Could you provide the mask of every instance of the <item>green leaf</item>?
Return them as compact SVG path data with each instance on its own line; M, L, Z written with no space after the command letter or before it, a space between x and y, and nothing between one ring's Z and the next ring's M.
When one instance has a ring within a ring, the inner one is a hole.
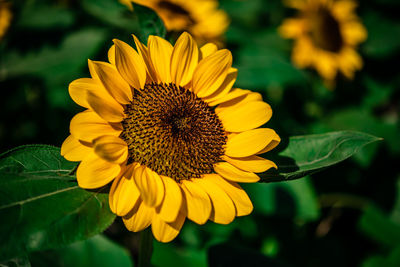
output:
M30 259L33 266L49 266L60 267L65 266L84 267L88 266L105 267L113 266L124 267L129 267L133 266L133 262L127 250L102 235L98 235L86 240L74 243L64 248L55 250L35 252L30 255Z
M400 22L390 20L386 17L384 15L380 15L376 12L370 12L365 15L364 22L368 30L368 39L362 47L363 52L368 56L372 58L380 59L384 57L387 57L400 50L400 38L392 38L400 35Z
M17 26L29 29L40 29L38 30L46 29L57 28L63 27L63 28L71 26L73 24L75 17L72 10L67 9L56 5L50 6L39 3L36 3L32 1L28 1L21 12L16 23Z
M400 266L400 246L396 246L390 253L387 257L384 257L380 255L375 255L368 258L362 263L362 267L383 267L381 266L390 267L396 267Z
M153 252L151 261L152 265L157 266L165 266L168 262L167 266L184 267L189 266L196 267L200 267L207 266L206 262L207 258L206 254L204 250L198 250L187 248L179 248L175 246L173 242L169 243L162 243L155 241L153 243Z
M76 241L85 239L101 232L111 224L115 217L108 208L108 195L103 193L102 189L91 191L84 190L78 187L75 176L70 175L77 163L70 162L61 157L59 148L43 145L32 145L20 147L0 155L0 217L2 221L0 225L0 259L7 259L26 252L57 247Z
M237 84L238 87L245 88L258 88L259 90L270 86L279 86L280 87L292 84L298 85L306 82L306 76L304 72L293 66L288 57L288 53L284 49L288 45L287 41L279 37L276 31L266 31L257 35L258 39L251 43L243 46L238 52L237 65L239 69ZM255 46L254 44L259 44Z
M289 217L306 221L310 221L318 219L320 215L317 198L310 180L306 177L305 179L290 181L283 183L261 184L247 184L243 186L251 199L253 203L255 212L270 216L282 216Z
M376 107L383 104L387 103L390 99L390 97L396 89L396 85L387 82L383 83L373 79L368 76L364 76L363 83L367 89L367 94L364 96L362 106L367 109L372 110Z
M379 136L385 140L385 144L390 152L395 153L400 153L400 139L397 137L400 129L396 122L397 121L386 121L383 119L379 119L374 115L372 111L362 107L355 107L341 110L337 110L330 115L326 116L311 127L313 133L320 133L328 131L343 130L356 130L377 136ZM370 163L377 150L377 144L372 144L362 150L362 153L358 153L355 158L362 166L367 167ZM374 100L378 102L378 99Z
M10 51L4 56L4 61L0 61L0 80L14 78L24 76L37 76L43 79L49 89L47 93L48 102L56 106L61 106L65 107L71 102L65 101L69 99L67 87L69 82L79 77L83 67L87 65L87 60L95 54L100 48L104 46L106 39L106 31L92 28L87 28L66 36L59 47L43 47L39 52L33 52L23 55L16 51ZM109 47L112 44L110 39Z
M359 221L359 229L372 239L384 245L390 246L392 247L400 244L400 225L393 221L388 215L384 214L382 210L377 207L373 205L369 205L365 210L362 215Z
M128 33L134 33L143 42L147 40L148 35L156 35L165 38L166 30L162 21L152 9L132 3L134 9L132 13L126 6L117 1L103 0L84 0L82 3L83 8L90 14L98 19L103 21L110 25L117 27L124 30Z
M253 25L257 23L258 15L262 12L263 4L263 0L255 0L243 2L243 1L220 0L220 8L227 12L232 22L228 30L236 29L241 26L246 26L247 30L250 30ZM233 40L239 42L246 42L246 38L238 38ZM230 34L227 34L228 43L229 42L233 41L230 37ZM247 34L246 37L251 35Z
M45 47L40 51L22 56L17 52L10 51L4 59L4 70L5 78L9 78L22 75L37 75L53 81L54 80L69 78L75 75L80 68L87 64L87 59L91 56L103 45L106 36L104 30L92 29L84 29L67 36L60 45L59 47ZM112 44L110 39L110 46Z
M279 155L274 161L278 166L278 171L272 170L265 173L261 174L261 182L274 182L288 180L297 179L322 170L338 163L348 158L357 153L359 149L368 144L381 140L380 138L364 133L352 131L339 131L321 134L298 136L290 137L287 146Z

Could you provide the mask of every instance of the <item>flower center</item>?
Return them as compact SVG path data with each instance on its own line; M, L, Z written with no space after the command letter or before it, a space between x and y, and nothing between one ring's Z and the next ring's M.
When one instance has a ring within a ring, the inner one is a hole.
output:
M311 23L311 29L310 34L314 44L322 49L333 52L339 52L343 45L343 39L342 35L340 31L340 26L337 20L333 16L329 10L325 8L321 8L312 15Z
M224 151L227 138L221 122L213 110L201 99L187 89L174 84L150 83L145 85L144 89L135 90L132 102L124 107L127 116L122 122L123 130L120 136L128 145L128 163L137 162L148 167L159 174L167 176L179 181L183 179L198 178L203 174L212 173L214 164L220 161Z

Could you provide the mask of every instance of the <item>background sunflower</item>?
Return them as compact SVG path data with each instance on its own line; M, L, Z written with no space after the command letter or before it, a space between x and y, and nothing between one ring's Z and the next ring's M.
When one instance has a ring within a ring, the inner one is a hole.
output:
M384 138L382 142L371 144L334 168L310 175L306 178L282 183L266 183L250 184L243 186L254 206L253 215L237 218L229 225L220 225L209 222L202 226L186 221L180 233L172 243L162 244L155 241L152 263L157 266L183 266L281 264L295 266L398 266L400 226L399 216L400 174L397 166L400 158L399 124L400 81L396 65L400 58L400 32L399 0L360 0L354 12L367 31L369 37L355 49L363 62L363 67L355 72L352 80L337 74L335 91L328 90L320 75L313 70L297 68L292 61L292 52L295 41L281 37L278 29L286 19L295 18L299 13L280 1L251 0L243 1L221 0L218 6L229 15L230 25L224 35L226 46L232 53L238 74L235 86L259 92L275 113L267 126L277 131L283 140L270 158L279 165L290 164L290 154L278 154L287 149L289 140L285 137L349 130L361 131ZM74 103L68 94L68 84L79 77L89 77L86 58L108 61L107 54L114 38L131 43L131 33L135 34L142 43L146 43L149 34L162 36L174 43L175 34L167 32L161 19L150 9L133 3L133 12L117 1L107 0L58 1L42 0L23 1L14 0L12 5L13 17L9 28L0 42L0 90L1 98L0 140L1 152L23 144L38 143L60 146L67 136L70 120L83 109ZM19 154L20 150L11 150L12 157L43 176L21 185L16 183L32 175L32 171L16 175L25 167L5 155L0 156L0 165L9 167L0 169L0 263L10 265L14 262L36 266L111 266L130 266L137 260L140 236L127 230L119 218L110 226L116 216L108 209L108 191L81 190L68 175L77 165L63 159L56 148L45 146L29 146L22 148L32 154ZM34 201L24 203L11 210L9 204L23 194L33 195L62 188L60 195L48 197L52 205L33 210ZM5 178L14 180L19 189L11 192L12 185L3 183ZM64 178L53 184L47 182L49 177ZM295 148L296 153L304 153L304 146ZM324 147L327 149L336 142L327 142ZM32 155L38 148L42 154ZM57 171L56 175L49 171L49 167ZM72 243L83 238L89 238L84 241Z
M362 57L356 52L357 46L367 38L367 31L360 21L355 12L357 5L355 1L347 0L343 1L337 0L293 0L291 1L286 1L287 6L298 10L300 14L295 18L286 19L279 29L280 34L285 38L295 39L292 55L293 62L300 68L311 67L315 68L321 77L332 83L339 71L349 79L354 79L354 72L361 69L363 64Z
M219 2L216 0L194 0L190 1L182 0L124 0L124 3L130 6L132 2L149 7L157 13L163 21L167 30L171 32L178 32L187 31L192 34L196 41L202 44L206 42L212 42L221 43L223 40L223 36L227 29L229 23L229 19L225 11L218 8Z

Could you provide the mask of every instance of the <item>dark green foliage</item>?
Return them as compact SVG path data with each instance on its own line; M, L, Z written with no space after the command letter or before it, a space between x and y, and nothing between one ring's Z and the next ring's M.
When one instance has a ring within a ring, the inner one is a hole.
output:
M58 249L48 250L32 253L30 257L31 263L34 266L52 266L56 267L60 266L72 266L81 267L90 266L107 267L112 266L125 267L129 267L133 266L132 260L129 255L128 251L122 247L101 235L96 236L86 240L74 243L65 247Z
M78 240L86 239L105 230L112 222L116 216L108 209L108 196L104 189L89 191L79 188L75 178L72 173L77 164L67 161L61 157L59 149L52 146L32 145L17 148L0 156L0 217L2 218L0 226L0 259L7 259L26 252L53 248L62 246Z
M279 166L277 171L274 170L261 174L262 182L270 182L290 180L300 178L324 169L328 167L336 164L350 157L364 146L381 139L371 135L358 132L346 131L314 135L307 135L290 137L286 148L280 152L278 157L273 161Z

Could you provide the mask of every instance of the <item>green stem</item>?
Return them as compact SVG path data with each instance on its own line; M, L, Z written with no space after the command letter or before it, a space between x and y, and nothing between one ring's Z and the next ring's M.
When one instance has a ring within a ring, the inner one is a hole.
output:
M150 267L151 265L151 259L153 248L153 238L152 233L150 228L148 228L140 232L140 242L139 253L138 266L141 267Z

